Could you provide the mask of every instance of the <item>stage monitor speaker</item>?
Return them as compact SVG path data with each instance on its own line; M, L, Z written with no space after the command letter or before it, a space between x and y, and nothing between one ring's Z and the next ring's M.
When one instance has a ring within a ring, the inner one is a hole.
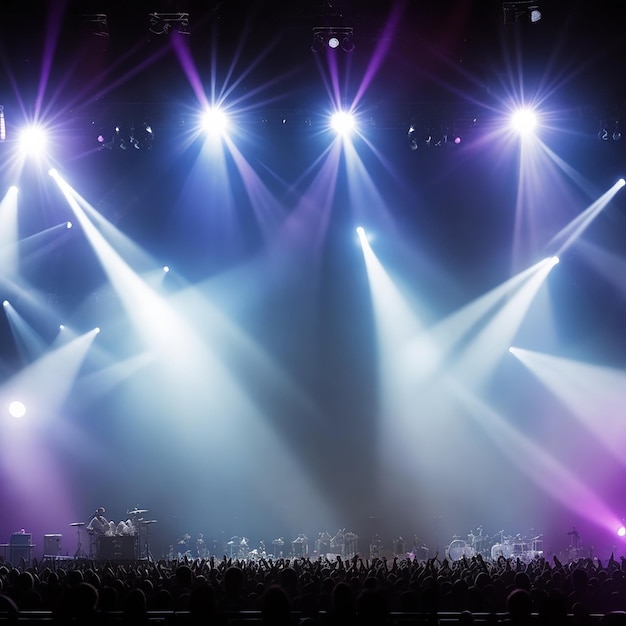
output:
M44 546L43 553L44 557L47 556L61 556L62 544L62 534L45 534L44 537Z

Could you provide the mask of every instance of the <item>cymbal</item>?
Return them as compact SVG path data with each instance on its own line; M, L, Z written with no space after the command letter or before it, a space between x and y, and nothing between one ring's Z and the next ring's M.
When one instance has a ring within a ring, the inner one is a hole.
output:
M135 509L135 510L128 511L128 514L131 515L136 515L143 514L148 512L148 510L139 509Z
M70 526L75 527L84 526L85 524L85 522L74 522L69 524Z

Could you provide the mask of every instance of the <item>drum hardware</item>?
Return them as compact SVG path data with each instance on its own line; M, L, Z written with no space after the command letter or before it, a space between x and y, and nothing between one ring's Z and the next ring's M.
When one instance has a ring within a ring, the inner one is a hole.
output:
M238 558L239 556L241 540L239 536L234 536L227 542L228 558Z
M150 528L152 524L157 523L157 520L143 520L139 522L141 527L145 527L145 558L150 562L154 562L154 559L151 553L150 546Z
M148 510L140 509L135 508L134 510L127 511L127 515L135 516L144 514L148 512Z
M74 555L74 559L86 559L88 558L87 554L83 551L82 547L81 534L81 528L86 524L83 522L74 522L69 525L76 528L77 538L77 549Z

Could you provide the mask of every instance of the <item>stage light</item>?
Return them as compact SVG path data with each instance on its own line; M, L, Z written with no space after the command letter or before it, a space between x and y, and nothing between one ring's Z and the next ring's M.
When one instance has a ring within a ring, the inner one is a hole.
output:
M3 302L3 306L5 307L9 306L9 302L8 300L4 300Z
M65 325L64 324L60 324L59 326L59 330L61 330L61 331L65 329Z
M66 224L66 228L69 229L71 229L73 226L72 222L70 221L69 220Z
M19 136L19 145L22 153L29 156L36 157L43 155L45 153L47 142L46 132L42 127L33 125L27 127L22 130Z
M318 35L314 35L313 40L311 46L311 50L315 53L319 53L323 51L325 47L325 42L324 37L320 34L316 34Z
M162 267L164 273L168 273L170 270L169 266L165 265L164 267L163 265L163 269Z
M349 134L355 127L355 123L354 116L350 112L344 111L336 111L331 117L331 126L337 133L342 135Z
M141 150L141 147L138 140L135 135L135 130L134 126L131 126L130 134L129 138L129 142L132 147L137 150Z
M8 188L8 192L9 192L15 195L16 194L19 192L18 187L14 185L13 185Z
M612 135L612 140L617 141L621 140L622 134L621 135L620 122L616 120L614 129Z
M154 130L152 126L149 122L144 122L142 131L140 139L141 144L144 149L151 150L155 135L154 134Z
M203 112L201 118L201 126L206 132L214 134L220 134L228 129L228 118L224 111L218 107L210 107Z
M626 536L626 527L622 526L620 527L619 527L617 531L617 535L620 537L622 537Z
M18 401L12 401L9 405L9 412L12 417L20 418L24 416L26 412L26 407L22 402Z
M329 26L323 27L313 27L313 38L311 46L311 50L316 53L320 53L327 47L334 50L340 47L345 52L351 52L355 47L353 39L353 27Z
M348 53L353 51L355 47L355 46L351 33L350 35L346 34L342 39L341 43L341 47L344 52Z
M620 189L626 185L626 181L624 178L620 178L617 182L617 183Z
M97 38L107 42L109 38L108 20L106 14L102 13L96 13L92 14L83 14L81 17L81 35L86 38L89 37Z
M510 122L513 129L522 135L527 135L533 132L537 124L537 120L535 112L532 110L525 107L514 112L511 116Z
M606 122L602 122L601 127L601 128L598 133L598 138L602 141L608 141L609 137L609 134Z
M532 23L536 23L542 19L542 14L538 2L535 0L503 0L504 23L506 24L530 21Z
M416 136L415 126L411 123L408 130L407 135L409 142L409 146L412 151L418 150L418 144Z
M559 264L560 260L558 256L554 256L552 257L551 258L551 262L552 266Z
M365 232L363 228L364 227L358 226L356 229L356 231L360 238L365 236Z
M96 327L94 330L95 333L98 334L102 331L101 330L99 327Z
M6 139L6 127L5 122L4 109L3 105L0 105L0 142L4 142Z
M48 170L48 174L52 177L54 178L58 177L58 172L55 168L51 168Z
M149 29L150 35L167 36L174 32L185 35L190 35L189 12L166 13L152 12L148 14Z

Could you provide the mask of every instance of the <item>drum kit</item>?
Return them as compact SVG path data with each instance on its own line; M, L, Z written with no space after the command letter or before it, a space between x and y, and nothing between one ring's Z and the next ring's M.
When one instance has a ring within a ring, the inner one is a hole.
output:
M519 535L505 535L503 530L492 536L482 534L482 527L478 528L477 534L470 532L465 540L459 536L455 536L445 551L446 558L455 561L480 555L484 558L488 558L496 562L501 557L507 559L519 559L525 562L530 562L535 558L543 556L543 535L538 535L530 539Z
M86 526L85 522L71 522L70 526L76 528L77 538L77 548L74 559L123 558L151 559L150 546L150 526L158 520L147 520L140 516L146 514L149 510L136 508L127 512L128 518L117 523L110 521L106 526L106 519L104 528L99 532L90 527L86 527L89 537L89 555L82 549L82 542L81 529Z

